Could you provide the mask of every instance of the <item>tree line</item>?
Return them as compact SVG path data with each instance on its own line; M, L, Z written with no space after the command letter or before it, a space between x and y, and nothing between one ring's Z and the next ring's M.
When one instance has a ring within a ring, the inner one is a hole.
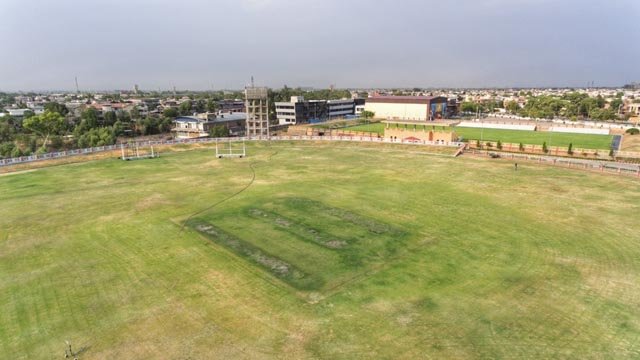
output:
M64 104L50 102L44 105L44 112L37 115L32 112L26 112L24 118L15 118L9 115L0 118L0 157L16 157L55 151L115 144L119 136L127 135L129 136L158 134L170 131L174 119L163 115L142 117L139 110L135 107L130 111L107 111L102 114L92 107L88 107L83 110L79 117L71 115Z
M606 121L619 119L619 109L623 103L622 99L623 93L618 92L607 108L607 101L600 95L591 98L588 94L573 92L565 94L560 97L548 95L533 96L531 95L527 97L526 104L522 107L515 101L492 101L484 103L464 102L461 104L460 111L469 113L482 112L492 112L498 108L504 108L508 113L525 117L538 118L555 118L560 117L572 120L587 119Z

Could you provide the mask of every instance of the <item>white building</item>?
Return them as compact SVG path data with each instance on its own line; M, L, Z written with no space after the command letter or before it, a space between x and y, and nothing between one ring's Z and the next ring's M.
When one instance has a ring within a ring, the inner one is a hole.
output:
M39 108L31 109L26 108L20 109L6 109L10 116L17 118L21 118L24 117L26 112L32 112L37 115L42 114L45 110L41 107L37 107Z
M346 117L354 114L355 106L354 100L306 100L301 96L292 96L290 102L276 102L275 105L277 118L280 125L308 123L320 122L333 119Z

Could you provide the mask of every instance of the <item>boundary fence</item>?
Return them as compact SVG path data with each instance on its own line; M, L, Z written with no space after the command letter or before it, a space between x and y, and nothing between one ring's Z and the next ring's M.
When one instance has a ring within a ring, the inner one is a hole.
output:
M134 147L188 144L209 143L215 143L221 141L227 141L231 138L193 138L193 139L153 140L96 147L55 152L12 158L0 159L0 166L5 166L32 162L64 158L74 156L91 154L119 150ZM364 136L319 136L297 135L295 136L272 136L244 137L232 138L235 141L342 141L365 142L386 143L393 143L417 145L460 147L461 143L455 142L448 143L424 141L393 141L384 138Z
M581 159L574 159L539 155L508 153L496 151L481 151L467 148L466 152L479 156L490 156L495 153L504 159L517 159L537 162L552 165L625 175L631 175L640 178L640 165L604 161ZM97 147L56 152L14 158L0 159L0 167L4 166L76 156L119 150L133 146L154 146L188 144L200 144L215 143L229 140L229 138L197 138L193 139L157 140L142 141L135 143L128 143ZM331 141L398 144L421 146L437 146L457 148L461 148L465 143L455 142L409 141L387 139L375 136L318 136L297 135L293 136L265 136L232 138L236 141Z
M488 157L497 156L502 159L517 160L523 160L536 162L554 166L559 166L613 174L628 175L640 178L640 165L593 160L581 159L573 159L558 157L535 155L499 152L472 150L467 150L468 153L478 156L484 156Z

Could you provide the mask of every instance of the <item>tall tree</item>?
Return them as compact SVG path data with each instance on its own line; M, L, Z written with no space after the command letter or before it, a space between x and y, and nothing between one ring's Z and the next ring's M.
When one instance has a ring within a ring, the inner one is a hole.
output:
M506 109L512 114L516 114L520 108L517 102L515 101L510 101L506 103Z
M217 109L217 103L216 101L212 99L208 99L207 101L207 105L206 107L208 112L215 112Z
M209 130L209 133L210 137L216 138L225 137L229 136L229 132L228 128L223 125L216 125Z
M181 115L190 115L192 110L192 104L190 100L186 100L188 101L185 101L179 105L179 111Z
M43 113L24 120L23 126L27 129L35 133L44 138L42 149L45 149L50 136L60 133L64 128L64 117L56 112L46 111Z
M130 113L131 119L135 120L140 119L140 111L138 107L137 106L133 106L130 111Z
M63 116L67 115L69 111L65 105L55 102L49 102L44 105L44 110L47 111L56 112Z
M81 117L84 121L87 128L88 129L96 128L98 125L98 114L96 110L92 107L90 107L85 110L82 113Z
M179 114L178 110L176 108L168 107L163 110L163 116L170 118L174 118L178 116Z
M103 116L105 125L110 126L116 123L117 119L116 113L113 111L106 111L108 112L104 112Z

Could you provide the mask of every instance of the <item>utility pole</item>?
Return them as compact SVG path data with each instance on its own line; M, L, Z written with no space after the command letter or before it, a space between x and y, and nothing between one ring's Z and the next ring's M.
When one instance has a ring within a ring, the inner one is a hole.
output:
M481 121L481 147L482 145L483 139L484 125L483 121Z

